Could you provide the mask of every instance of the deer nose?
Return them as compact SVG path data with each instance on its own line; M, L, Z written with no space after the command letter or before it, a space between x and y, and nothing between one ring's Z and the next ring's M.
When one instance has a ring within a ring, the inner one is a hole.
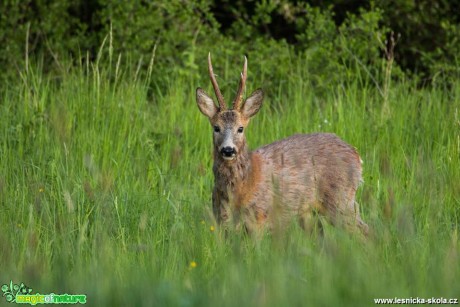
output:
M228 146L227 147L223 147L221 150L221 154L225 157L231 157L236 154L235 149L235 148Z

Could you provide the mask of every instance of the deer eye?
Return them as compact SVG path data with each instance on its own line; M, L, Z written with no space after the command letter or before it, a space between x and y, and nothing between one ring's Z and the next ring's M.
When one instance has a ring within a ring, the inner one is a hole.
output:
M239 132L237 133L242 133L244 129L243 127L239 127L237 131Z
M214 128L214 132L219 133L220 132L220 128L217 126L212 127Z

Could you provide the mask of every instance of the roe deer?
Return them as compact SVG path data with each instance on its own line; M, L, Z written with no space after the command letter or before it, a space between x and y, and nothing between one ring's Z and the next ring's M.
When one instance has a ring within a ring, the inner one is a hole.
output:
M197 105L201 112L208 117L213 128L213 170L215 181L212 197L214 215L219 223L235 219L240 222L250 231L256 230L266 223L272 228L292 217L298 216L303 227L311 225L311 218L313 213L321 214L334 225L338 224L350 230L360 229L362 233L367 234L368 226L361 220L355 200L356 191L362 179L362 169L360 156L355 149L332 133L297 134L249 152L244 132L250 120L260 109L263 99L263 91L259 88L243 101L243 95L247 74L247 61L245 57L238 90L231 109L227 108L215 77L209 52L208 59L208 68L210 77L217 99L218 105L199 87L196 91Z

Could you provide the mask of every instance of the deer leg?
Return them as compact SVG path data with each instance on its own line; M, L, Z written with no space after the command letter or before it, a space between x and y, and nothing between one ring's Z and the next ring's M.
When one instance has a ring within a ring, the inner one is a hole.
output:
M355 201L353 206L355 214L356 222L357 227L358 227L363 234L367 237L369 234L369 226L361 219L359 211L359 204Z
M360 233L367 237L369 231L368 226L361 218L358 210L358 206L357 202L353 202L353 203L343 207L339 206L333 206L327 207L327 212L325 215L328 220L335 226L341 227L351 233Z
M308 233L308 234L313 235L319 234L321 237L324 233L323 226L318 216L318 213L316 209L310 206L307 207L309 208L299 213L299 223L303 230Z

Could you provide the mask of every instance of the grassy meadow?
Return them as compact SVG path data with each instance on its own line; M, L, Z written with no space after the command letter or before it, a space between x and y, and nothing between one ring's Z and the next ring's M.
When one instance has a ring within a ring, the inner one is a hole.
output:
M358 149L364 162L364 182L357 195L363 217L374 233L365 243L339 229L326 224L324 238L305 234L295 221L276 233L267 233L259 240L238 232L223 233L214 223L211 212L211 191L213 184L211 148L212 129L195 104L195 88L200 86L212 93L206 67L200 67L201 77L165 77L166 87L153 87L148 76L156 73L154 64L148 71L136 74L120 65L103 65L83 63L72 68L66 68L56 77L45 76L39 64L22 69L16 81L4 85L0 100L0 284L23 282L37 293L86 294L88 306L366 306L374 304L374 298L444 297L460 298L459 238L460 204L460 85L419 88L410 81L398 81L387 85L363 84L362 78L320 91L305 79L300 57L290 69L291 74L272 81L251 74L251 68L264 63L250 62L247 93L270 82L264 105L246 131L250 147L255 148L295 133L334 132ZM230 62L226 59L215 59L214 66L227 102L235 93L241 63ZM3 296L0 305L7 304Z

